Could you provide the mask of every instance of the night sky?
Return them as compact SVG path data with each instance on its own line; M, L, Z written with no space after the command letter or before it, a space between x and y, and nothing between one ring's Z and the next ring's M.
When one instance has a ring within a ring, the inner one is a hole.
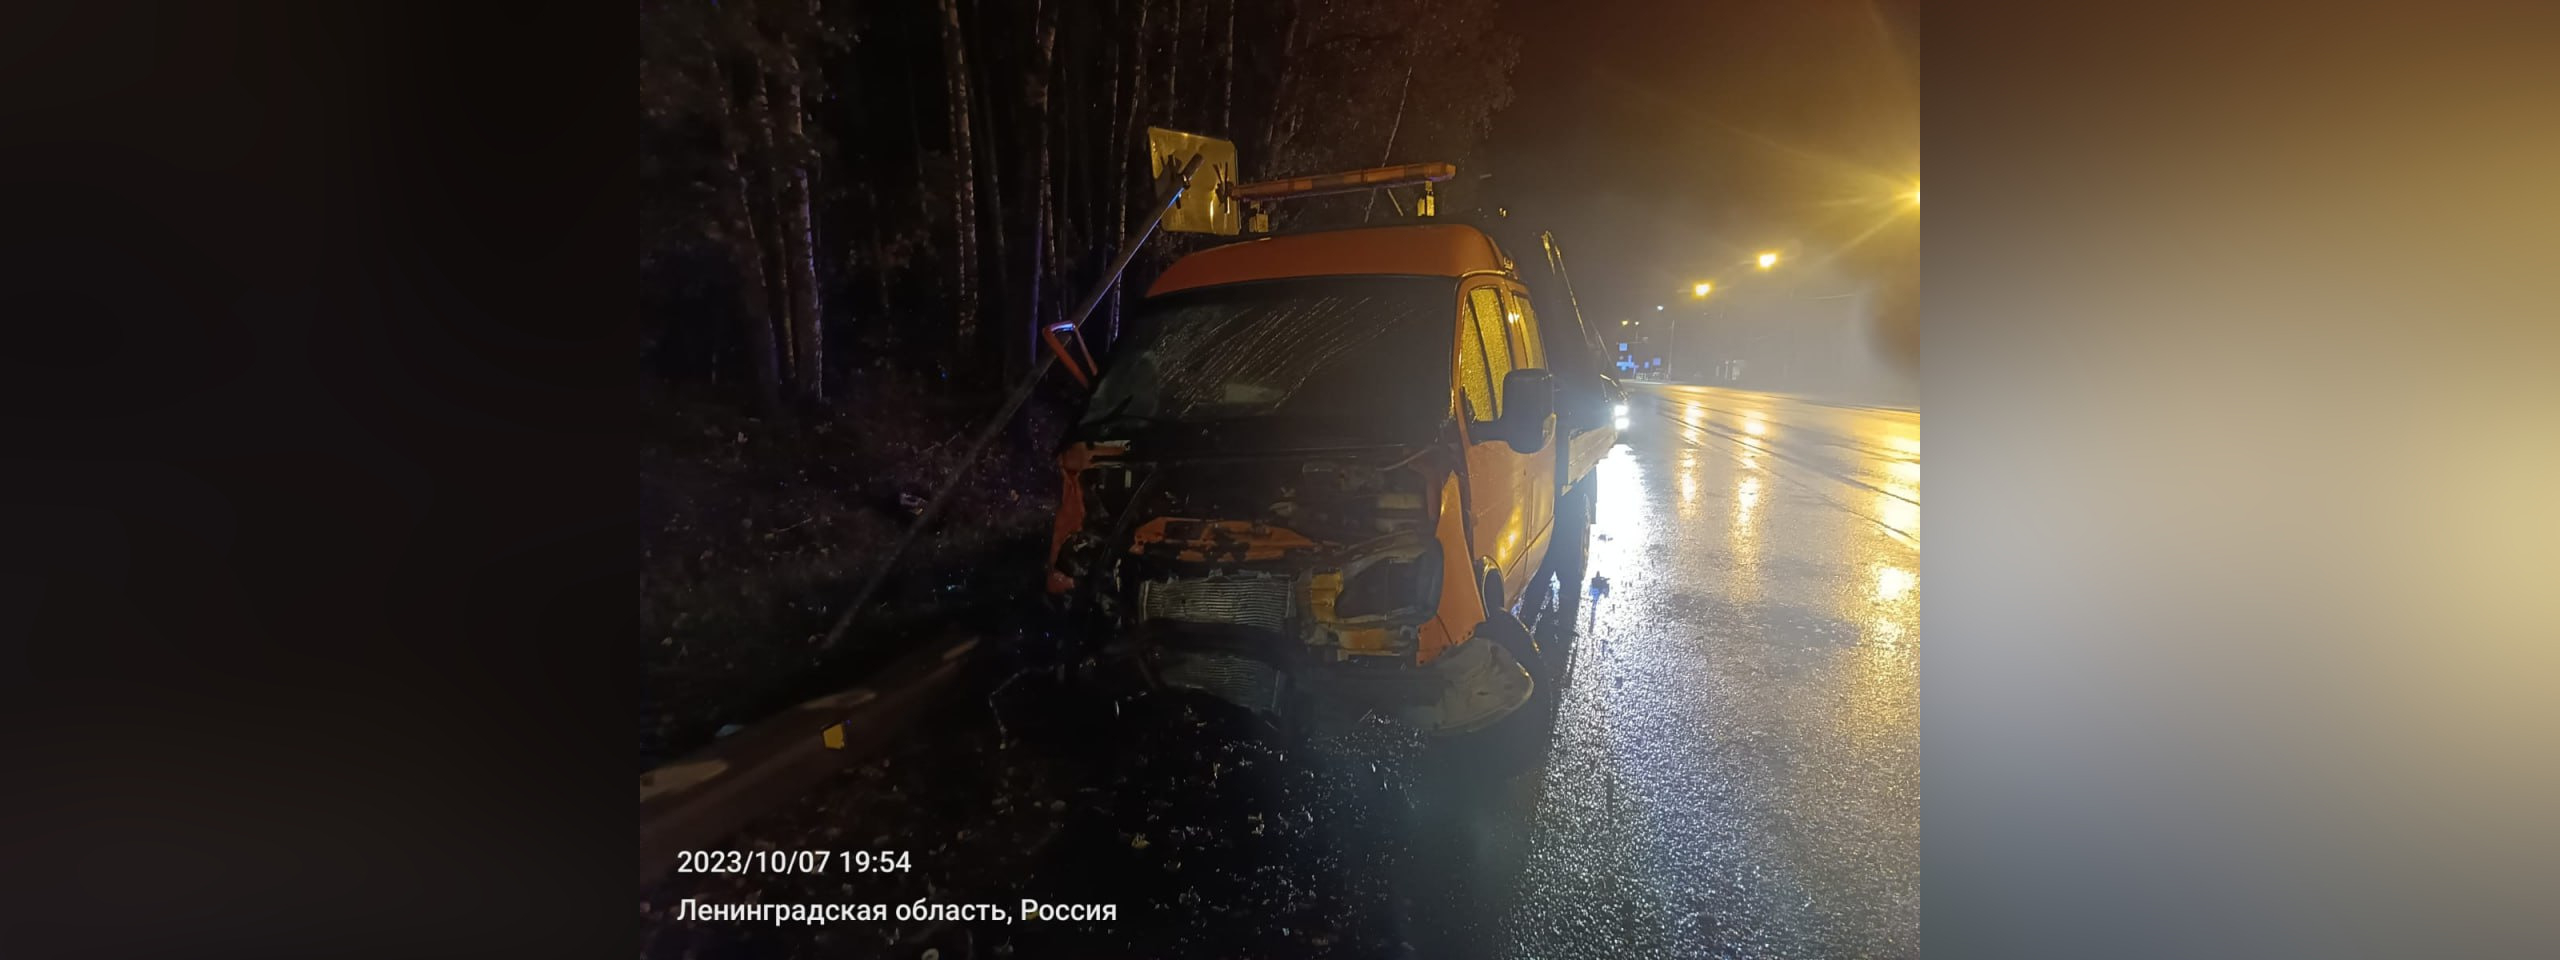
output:
M1917 0L1813 0L1801 3L1647 3L1634 0L1518 0L1502 13L1523 40L1512 105L1494 118L1489 169L1507 206L1565 241L1583 309L1595 320L1626 316L1684 295L1694 281L1734 273L1733 263L1767 247L1799 249L1811 260L1837 253L1841 284L1917 271L1917 218L1893 206L1920 174Z

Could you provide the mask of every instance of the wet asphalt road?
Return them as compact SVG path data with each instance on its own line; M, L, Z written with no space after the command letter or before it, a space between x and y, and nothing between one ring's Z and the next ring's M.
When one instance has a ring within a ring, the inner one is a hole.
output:
M683 877L643 893L644 955L672 957L1071 956L1908 958L1919 954L1918 414L1831 406L1748 392L1633 383L1632 428L1601 468L1598 512L1579 571L1569 561L1527 601L1541 644L1565 651L1570 671L1551 699L1476 736L1426 746L1384 730L1374 743L1300 744L1268 736L1231 712L1158 696L1111 698L1016 671L992 694L957 695L891 754L861 765L719 845L731 849L912 848L917 869L892 876ZM717 902L1089 902L1118 904L1118 923L845 923L817 929L671 919L677 901L694 896Z
M1767 394L1697 387L1635 384L1633 430L1605 464L1582 596L1556 610L1574 616L1571 669L1540 764L1475 811L1481 837L1524 836L1517 850L1470 871L1501 891L1477 900L1501 918L1491 937L1466 937L1465 952L1503 956L1906 957L1919 955L1918 413L1821 405Z

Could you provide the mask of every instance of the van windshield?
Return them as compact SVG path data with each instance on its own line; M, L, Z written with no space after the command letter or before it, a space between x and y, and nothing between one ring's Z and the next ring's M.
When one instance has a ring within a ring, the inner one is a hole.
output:
M1096 388L1081 431L1098 438L1130 437L1167 424L1249 421L1313 430L1358 442L1394 442L1427 431L1448 413L1457 281L1438 277L1324 277L1254 282L1181 292L1147 300L1131 315L1122 339Z

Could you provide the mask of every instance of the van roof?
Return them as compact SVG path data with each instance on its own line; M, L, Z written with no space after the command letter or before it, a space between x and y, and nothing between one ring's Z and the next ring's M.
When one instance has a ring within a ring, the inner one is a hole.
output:
M1506 259L1488 235L1475 227L1459 223L1360 228L1262 237L1195 252L1176 261L1157 278L1146 293L1152 296L1188 289L1249 281L1300 277L1358 275L1461 276L1471 272L1506 269Z

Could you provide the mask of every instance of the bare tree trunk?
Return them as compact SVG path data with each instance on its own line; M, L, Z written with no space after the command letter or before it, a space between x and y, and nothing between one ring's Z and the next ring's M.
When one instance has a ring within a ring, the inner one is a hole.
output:
M1228 0L1227 13L1220 53L1223 86L1217 136L1231 138L1233 134L1231 127L1234 90L1234 36L1237 0Z
M950 134L953 148L952 164L954 247L955 337L964 356L978 339L977 237L974 157L972 153L969 81L965 39L957 0L940 0Z
M797 397L816 404L824 401L824 371L819 291L814 269L815 244L809 168L811 151L804 127L798 58L788 43L782 44L782 96L776 105L787 140L781 158L781 226L785 255L784 271L789 280L791 345L794 365L793 387Z
M1142 105L1148 97L1147 69L1149 60L1148 16L1151 6L1150 0L1140 0L1138 18L1133 32L1134 44L1132 49L1130 94L1125 117L1119 124L1120 146L1116 149L1125 150L1137 135L1137 121ZM1125 217L1119 229L1125 229Z
M973 83L973 111L979 129L973 143L991 153L986 162L975 164L980 174L979 193L986 205L984 223L994 224L982 239L992 247L988 257L993 273L989 309L997 318L1010 316L1009 307L1015 291L1011 281L1012 267L1007 240L1015 225L1006 216L1005 196L1001 178L1004 150L998 126L1001 111L987 100L991 83ZM999 374L1005 349L1003 331L1004 323L994 327ZM972 344L975 359L983 361L984 345Z
M1137 120L1150 88L1147 79L1148 51L1147 15L1151 5L1147 0L1140 0L1131 67L1130 95L1125 113L1117 125L1117 138L1107 167L1100 173L1116 185L1113 194L1114 209L1106 243L1116 248L1129 229L1128 200L1130 176L1123 164L1131 163L1139 132ZM1115 342L1120 329L1120 301L1118 287L1114 284L1102 341L1104 345Z
M1105 32L1110 51L1106 91L1099 120L1102 167L1084 172L1084 180L1100 185L1088 190L1089 206L1087 223L1091 237L1116 235L1114 221L1104 219L1116 214L1116 198L1120 196L1119 182L1111 177L1122 161L1116 152L1120 147L1119 118L1121 114L1122 76L1126 52L1116 33ZM1114 23L1120 20L1121 0L1113 0Z
M1304 25L1302 11L1292 7L1288 28L1284 31L1278 62L1280 66L1270 101L1264 116L1263 150L1268 156L1274 173L1290 172L1292 159L1286 155L1286 148L1296 133L1298 110L1294 103L1293 88L1299 69L1294 60Z
M1083 151L1089 150L1094 101L1090 70L1099 60L1084 53L1085 33L1066 26L1062 18L1054 44L1065 51L1064 62L1058 64L1054 78L1057 98L1064 105L1057 110L1050 168L1054 185L1048 278L1070 291L1077 286L1069 275L1057 269L1060 248L1075 248L1092 213L1090 184L1081 181Z
M1026 217L1031 244L1028 254L1027 296L1020 310L1022 323L1008 339L1004 355L1009 381L1027 371L1035 356L1043 307L1042 288L1049 244L1051 185L1049 166L1051 118L1050 93L1056 34L1056 5L1035 0L1033 15L1036 56L1026 84L1027 101L1037 144L1028 157L1029 170L1025 180L1032 194Z
M721 137L723 172L717 190L723 234L739 273L739 307L746 345L746 360L760 413L771 415L780 410L779 365L763 256L747 200L752 193L740 153L747 139L729 102L734 94L727 72L721 70L715 50L711 67L712 102Z
M756 189L751 210L764 227L756 232L760 242L760 261L765 265L764 285L768 301L767 313L788 327L792 313L792 275L788 267L790 260L780 201L782 176L779 167L780 150L773 122L772 99L769 95L770 71L765 68L761 54L750 54L753 76L747 112L754 128ZM781 362L787 381L797 388L801 363L793 344L787 336L781 341Z

